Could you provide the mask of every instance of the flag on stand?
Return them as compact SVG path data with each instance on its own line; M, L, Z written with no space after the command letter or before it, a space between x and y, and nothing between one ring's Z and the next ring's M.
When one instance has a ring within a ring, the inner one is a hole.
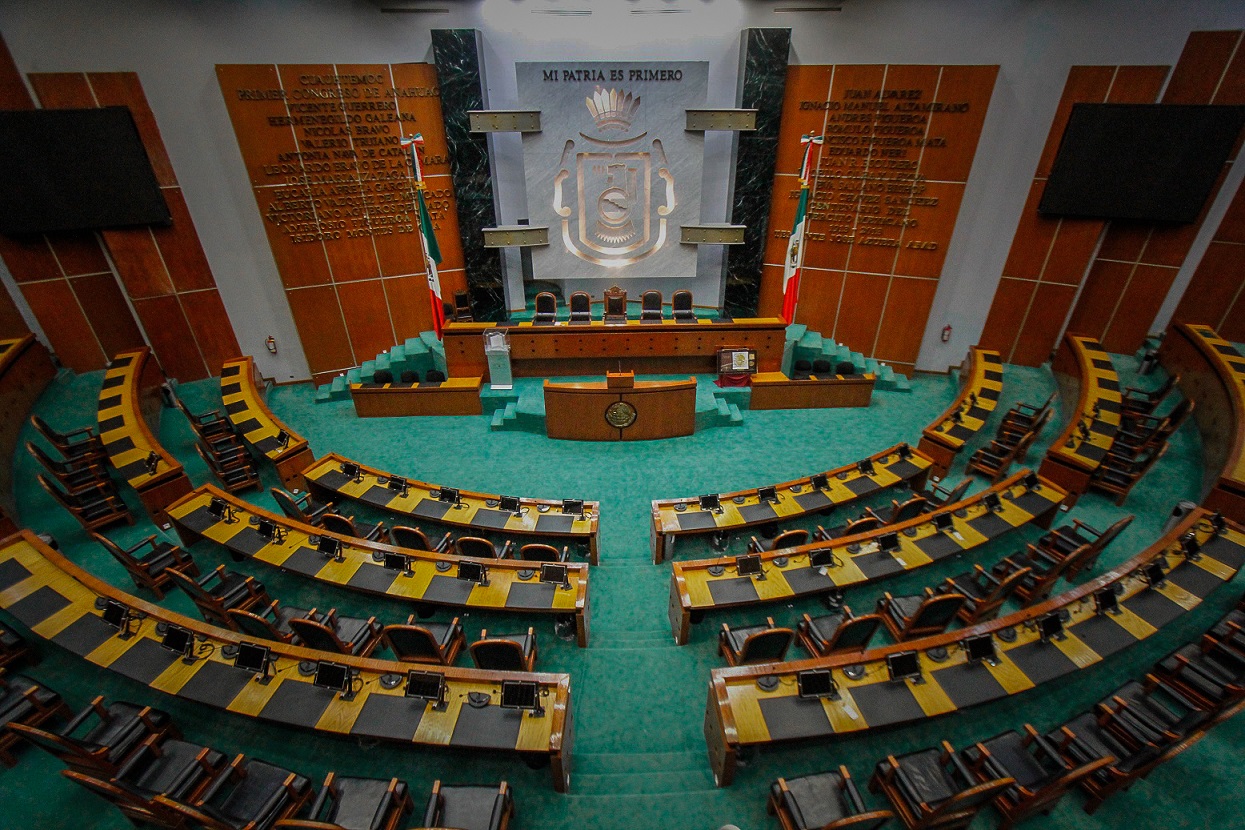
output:
M439 340L442 336L445 320L442 293L436 266L443 261L435 236L425 197L426 186L423 180L422 167L419 155L424 143L422 134L416 134L409 139L402 139L401 144L410 148L415 178L417 221L422 242L432 314L433 326Z
M783 318L789 324L794 321L804 254L804 239L807 222L807 212L810 195L810 166L813 146L822 144L824 140L823 136L803 135L800 142L805 148L800 175L800 194L792 232L790 236L784 264L783 283Z

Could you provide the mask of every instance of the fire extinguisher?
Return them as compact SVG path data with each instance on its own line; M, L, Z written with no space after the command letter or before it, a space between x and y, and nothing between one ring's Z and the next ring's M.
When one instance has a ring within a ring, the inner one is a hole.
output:
M941 342L946 343L950 341L952 334L953 329L951 325L945 325L941 332Z

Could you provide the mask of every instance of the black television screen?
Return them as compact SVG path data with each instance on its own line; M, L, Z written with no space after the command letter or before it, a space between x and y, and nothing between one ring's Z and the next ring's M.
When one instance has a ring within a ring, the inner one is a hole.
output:
M1195 221L1207 200L1245 122L1245 106L1147 104L1074 104L1040 202L1039 211L1043 215L1159 222L1189 223Z
M0 112L0 169L5 170L4 185L0 187L0 232L12 234L170 224L172 218L128 107L108 107L92 109L47 109Z

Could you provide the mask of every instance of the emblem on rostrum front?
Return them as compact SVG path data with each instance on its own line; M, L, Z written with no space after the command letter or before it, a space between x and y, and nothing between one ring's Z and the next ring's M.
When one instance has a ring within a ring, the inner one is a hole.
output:
M615 401L609 405L605 411L605 419L610 426L620 429L628 428L636 421L637 411L633 405L626 401Z
M586 261L606 267L618 267L635 263L663 247L667 237L667 218L676 206L675 184L660 138L644 144L648 131L629 136L642 99L623 90L597 88L585 101L597 134L578 133L581 143L567 139L554 182L553 208L562 219L562 241L569 252ZM605 136L621 132L615 139Z

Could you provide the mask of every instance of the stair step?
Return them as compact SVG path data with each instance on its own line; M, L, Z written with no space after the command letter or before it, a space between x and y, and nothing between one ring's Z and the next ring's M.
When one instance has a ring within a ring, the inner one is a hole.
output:
M880 364L877 373L879 382L891 383L895 377L895 373L892 367L887 364Z
M621 774L610 774L576 773L574 790L577 795L632 795L685 794L697 791L711 792L717 790L706 761L703 769L671 772L647 770Z
M575 775L636 774L650 772L654 770L671 771L699 771L705 767L706 761L704 750L698 751L659 753L575 753Z
M912 388L908 379L904 374L895 373L894 378L894 387L895 391L910 392Z
M504 426L505 414L504 408L500 408L495 410L494 409L490 423L490 429L495 431L500 429Z
M356 368L353 368L347 371L345 381L347 386L354 383L362 383L362 374L360 369Z
M362 377L369 381L371 381L376 370L376 363L374 359L364 361L360 366L359 370Z
M866 358L865 363L865 373L877 374L878 370L878 360L871 358Z
M403 343L404 351L408 358L412 358L421 355L427 354L429 350L427 344L419 337L409 338Z
M314 399L315 403L324 403L332 400L332 388L331 384L324 384L317 388L315 392Z
M388 353L382 353L373 360L374 371L386 370L390 370L392 361Z
M813 331L806 331L800 338L798 342L798 346L803 349L808 349L814 351L819 351L823 339L820 333Z
M793 323L788 326L785 333L785 340L790 341L799 341L807 331L807 326L803 324Z
M730 405L725 401L717 397L715 400L718 415L723 418L729 418L730 412Z
M729 419L732 424L743 424L744 418L737 404L731 403L729 406Z

